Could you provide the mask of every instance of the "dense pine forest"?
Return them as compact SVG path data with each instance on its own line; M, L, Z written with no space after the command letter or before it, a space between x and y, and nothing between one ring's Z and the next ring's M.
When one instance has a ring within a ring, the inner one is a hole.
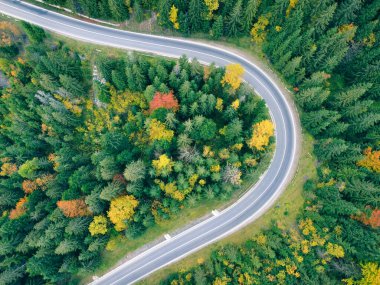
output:
M133 238L158 220L167 218L197 193L211 198L231 193L235 183L259 162L264 152L251 139L260 132L264 146L269 144L272 130L263 102L256 97L246 95L252 92L243 84L234 90L239 67L231 65L229 73L214 67L205 68L196 62L153 60L138 56L123 59L97 58L97 74L91 80L92 66L76 52L61 44L47 45L43 32L24 24L24 31L30 37L27 45L22 32L4 32L15 27L3 27L3 42L0 48L2 93L0 138L1 148L1 243L0 261L2 282L64 282L78 270L92 270L100 263L99 253L111 243L112 237L121 233ZM101 0L94 5L94 1L75 0L47 1L93 17L121 21L129 19L143 21L155 13L159 25L187 36L203 33L214 39L250 37L253 45L260 47L273 67L278 71L291 89L300 111L302 126L315 137L314 152L318 159L318 179L304 181L305 204L293 228L285 228L280 221L274 221L271 227L241 245L230 245L213 251L209 260L190 270L170 275L164 284L380 284L380 31L379 27L380 1L346 0L342 1L280 0L172 0L145 1ZM189 174L181 162L189 157L202 159L194 161ZM223 185L227 169L236 174L229 184ZM209 132L202 134L197 130L213 129L215 138L208 137ZM233 80L224 84L225 74L232 74ZM151 134L161 134L160 138L152 139ZM121 215L126 224L115 219ZM194 184L189 180L197 174ZM119 204L128 205L120 210Z
M168 28L177 29L184 34L199 32L208 33L212 38L250 36L254 45L261 46L268 59L281 74L293 90L295 100L299 107L303 127L315 137L314 152L318 159L318 179L306 181L304 185L305 204L296 224L291 228L285 228L280 221L274 221L271 227L240 246L230 245L214 251L209 260L189 271L174 274L161 284L380 284L380 208L380 46L379 18L380 0L364 1L356 0L334 1L287 0L269 1L252 0L244 1L192 0L188 2L162 0L157 5L160 24Z
M243 71L239 65L232 65L222 68L201 65L197 60L189 61L185 56L177 61L134 54L122 57L112 57L102 54L92 58L45 34L42 29L25 23L19 25L4 21L0 23L1 44L0 49L1 94L0 101L0 224L0 284L67 284L75 274L94 271L101 262L101 252L115 249L115 238L121 235L133 240L155 224L164 222L183 208L208 199L229 199L245 178L256 170L262 159L271 155L274 129L265 104L241 79Z

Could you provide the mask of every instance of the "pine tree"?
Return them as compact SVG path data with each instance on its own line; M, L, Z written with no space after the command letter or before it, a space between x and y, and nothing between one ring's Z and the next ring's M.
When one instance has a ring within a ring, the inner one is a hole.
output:
M69 254L67 253L73 252L80 248L79 241L72 239L65 239L61 241L55 250L55 254L62 255Z
M122 0L108 0L109 5L111 13L113 18L118 21L122 21L129 18L129 12L127 7L126 6L124 1Z
M80 236L85 234L91 219L87 217L79 217L77 218L72 218L68 223L65 229L65 233L69 235L75 235Z
M218 16L212 26L211 34L212 38L217 39L218 39L223 36L223 32L224 28L223 25L223 16L221 15L219 16Z
M106 19L110 19L112 16L108 2L108 0L99 0L98 4L99 14L101 18Z
M139 1L135 1L133 7L134 17L138 23L142 22L144 19L144 12Z
M330 93L330 91L321 87L310 87L312 88L304 89L300 92L296 94L296 99L298 104L306 110L308 110L319 109L322 105L322 104L328 97Z
M172 1L170 0L160 0L159 5L158 11L159 15L159 24L164 27L169 28L170 26L169 14L171 9L172 3Z
M196 32L201 30L203 23L202 16L204 9L202 0L191 0L189 6L189 24L191 32Z
M304 113L302 117L302 121L304 125L309 131L312 135L317 135L321 133L330 125L334 123L339 120L340 116L338 112L321 109L323 110L314 111L306 113Z
M341 2L338 7L334 16L336 25L340 26L340 25L352 23L356 18L359 11L363 4L363 0L346 0L342 2Z
M75 97L81 97L85 95L85 90L83 87L83 83L72 77L64 75L60 75L60 82L65 89L69 92Z
M362 133L367 131L380 121L380 113L376 113L370 112L361 115L354 119L351 123L349 130L351 134L355 134Z
M341 139L326 139L324 140L320 140L316 146L315 149L317 156L325 161L328 161L332 159L336 158L349 148L348 147L345 141Z
M109 201L113 200L115 198L120 195L123 191L123 187L122 187L121 183L117 182L109 182L107 186L103 188L101 192L99 197L104 200Z
M249 0L246 7L245 7L244 11L242 25L243 23L243 28L245 32L249 32L249 31L253 24L256 14L261 3L261 0Z
M328 25L333 18L335 12L337 7L337 3L335 3L329 6L317 16L311 21L310 26L314 28L316 34L322 34L328 26Z
M19 280L24 276L25 266L26 265L20 265L20 266L7 269L6 269L0 273L0 284L15 284L17 280Z
M321 37L317 43L318 48L312 60L307 67L309 71L313 72L317 70L322 70L329 73L338 65L345 55L348 49L348 41L352 39L356 30L356 26L344 31L339 31L335 28L329 30L325 35Z
M136 161L135 161L127 165L124 172L124 176L127 181L135 182L141 180L145 177L145 172L146 170L144 162L140 160Z
M361 98L367 91L367 90L373 85L368 83L366 84L359 84L352 86L348 88L342 92L333 94L332 99L329 103L337 109L342 107L346 107L352 104Z
M293 58L284 66L283 73L288 80L292 83L295 84L297 80L297 71L299 68L301 63L302 57L300 56L298 56Z
M127 88L127 78L123 70L112 70L112 80L115 86L118 90L123 91ZM131 89L133 90L132 87Z
M241 27L241 23L242 19L241 20L242 14L242 0L238 0L235 5L228 17L227 20L227 34L230 36L237 36L240 31Z
M360 100L357 101L351 105L345 108L344 109L343 107L341 112L343 117L347 119L351 119L355 118L364 113L367 113L372 105L374 101L370 100L363 100L359 101Z

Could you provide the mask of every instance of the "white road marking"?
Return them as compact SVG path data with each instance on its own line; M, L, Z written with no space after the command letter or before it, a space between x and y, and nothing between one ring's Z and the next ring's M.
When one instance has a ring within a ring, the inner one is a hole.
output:
M168 234L165 234L164 236L166 240L170 240L171 238L172 237Z

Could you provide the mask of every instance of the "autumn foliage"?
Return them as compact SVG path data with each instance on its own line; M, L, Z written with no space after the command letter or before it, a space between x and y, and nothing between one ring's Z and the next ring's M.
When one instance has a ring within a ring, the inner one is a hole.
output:
M357 163L358 165L366 168L378 173L380 173L380 150L376 151L372 151L372 149L373 148L369 147L365 149L364 153L365 157Z
M155 160L152 161L152 164L158 174L162 172L169 172L171 171L174 164L169 157L165 154L161 155L160 155L159 159Z
M73 200L63 201L59 201L58 200L57 205L65 216L71 218L85 216L89 215L91 213L83 199L75 199Z
M242 80L241 77L244 73L244 68L239 64L231 64L226 67L226 69L225 74L221 81L222 85L228 84L235 90L237 90L238 89L240 85Z
M175 29L179 29L178 16L178 8L177 8L173 5L171 8L169 15L170 22L172 22L173 26Z
M151 141L160 140L165 140L169 142L171 141L174 135L174 131L166 129L166 128L165 124L162 123L156 119L152 119L149 125L149 138Z
M379 227L380 227L380 209L374 209L369 218L367 215L363 214L361 216L357 217L353 217L353 218L362 222L366 225L368 225L374 228Z
M17 171L17 167L16 164L5 162L1 167L0 176L10 176L15 172Z
M34 191L38 188L36 183L34 181L30 180L24 180L22 184L22 188L24 192L28 194L33 192Z
M157 109L162 108L169 109L174 111L178 111L179 107L179 104L172 91L168 92L170 93L164 93L156 92L152 100L149 105L150 105L149 111L152 112Z
M115 229L118 231L124 230L126 227L125 221L131 219L135 212L135 208L139 205L138 199L137 201L134 196L130 195L124 195L126 196L121 196L111 201L110 209L108 212L108 216L113 224L115 225Z
M250 148L254 148L258 150L264 150L264 147L268 145L270 137L273 136L274 132L274 128L273 123L269 120L265 120L255 124L253 127L253 135L251 139L249 139L247 143Z
M16 219L23 215L26 211L25 203L27 202L27 198L26 197L22 197L16 204L16 205L15 209L11 210L9 217L11 219Z
M99 215L100 216L95 216L93 220L90 224L89 227L89 231L92 236L95 235L101 234L104 235L107 231L107 220L105 216Z

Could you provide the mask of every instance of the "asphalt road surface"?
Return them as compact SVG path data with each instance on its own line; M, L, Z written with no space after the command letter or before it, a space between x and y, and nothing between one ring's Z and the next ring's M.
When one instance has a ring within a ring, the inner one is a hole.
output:
M91 284L131 284L140 280L149 274L192 253L209 244L237 230L258 217L271 206L290 180L296 162L297 132L296 126L297 120L293 113L292 109L275 83L261 70L247 59L228 51L208 45L190 41L123 31L109 28L81 21L33 6L20 1L0 0L0 12L16 18L24 20L60 34L83 41L130 50L135 50L173 57L179 57L184 54L191 58L196 58L200 61L206 63L214 62L217 66L224 66L231 63L239 63L245 68L244 78L265 101L270 110L276 129L276 147L273 159L269 167L258 182L243 196L235 203L218 214L155 246L142 253L99 278Z

